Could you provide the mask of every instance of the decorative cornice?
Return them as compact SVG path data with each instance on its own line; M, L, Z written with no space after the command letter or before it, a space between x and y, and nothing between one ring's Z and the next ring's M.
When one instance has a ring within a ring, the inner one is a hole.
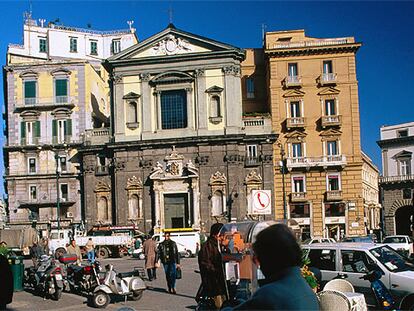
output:
M223 67L222 70L223 71L225 75L229 75L240 76L240 67L238 66L225 66L227 67Z
M129 178L128 177L127 183L126 190L139 190L143 188L143 184L141 179L136 177L135 175Z
M343 53L350 52L354 53L361 47L362 43L352 43L354 44L349 44L334 46L327 46L307 47L279 49L266 49L264 53L270 56L286 57L290 56L313 55L325 54L338 53Z
M226 176L218 171L215 172L217 173L212 174L209 181L209 185L222 185L226 184L227 180Z
M251 170L247 176L246 175L245 182L247 184L261 184L263 180L260 174L258 174L256 170Z

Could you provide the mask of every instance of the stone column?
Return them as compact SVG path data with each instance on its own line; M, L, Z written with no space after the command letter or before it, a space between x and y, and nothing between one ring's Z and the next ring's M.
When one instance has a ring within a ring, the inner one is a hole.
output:
M225 105L226 117L225 115L226 123L226 134L236 134L240 132L241 128L242 110L241 93L240 70L239 66L229 66L223 68L224 75L225 91Z
M197 180L193 180L191 184L191 188L193 201L193 215L194 219L193 223L193 227L198 228L200 228L200 212L199 195L198 182Z
M154 108L155 113L156 117L156 123L154 127L157 130L162 130L162 126L161 107L161 91L156 91L154 94L156 97Z
M207 122L208 118L208 114L206 102L206 93L205 95L206 88L206 84L205 73L204 69L198 69L195 71L196 79L196 85L197 95L196 100L197 106L196 104L197 109L196 114L196 123L195 127L201 130L207 130L208 124Z
M116 75L115 75L113 79L114 87L113 86L114 92L114 109L115 115L114 119L115 133L114 132L116 141L118 136L124 136L125 134L125 118L124 111L125 107L124 106L124 102L123 98L124 88L122 81L122 76Z
M144 134L152 132L152 124L151 124L154 106L151 103L151 88L148 82L151 76L147 73L144 74L140 74L141 84L141 100L142 98L141 105L142 105L141 110L142 133Z
M194 121L193 96L193 89L191 88L186 88L187 108L187 128L191 130L194 130Z

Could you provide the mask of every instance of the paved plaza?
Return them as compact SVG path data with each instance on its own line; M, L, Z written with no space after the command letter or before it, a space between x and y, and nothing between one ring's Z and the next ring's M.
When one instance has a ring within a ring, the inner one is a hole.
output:
M115 303L111 302L105 310L117 310L126 306L131 307L138 311L161 310L188 310L195 309L196 303L194 299L195 295L200 284L200 276L193 271L198 268L197 258L190 259L182 259L182 264L183 278L177 281L177 295L171 295L165 291L166 285L165 275L162 269L158 269L158 276L157 280L150 282L145 280L148 287L141 300L137 301L128 300L127 302L120 301ZM87 298L82 296L64 292L60 301L54 301L49 299L45 300L28 292L24 291L14 293L13 299L13 303L8 306L10 310L17 311L57 310L61 311L72 310L97 310L87 305ZM106 263L112 263L117 272L125 272L133 270L134 267L143 267L145 261L129 258L123 259L109 259L101 261L103 268ZM26 266L30 265L32 261L26 260L25 262Z

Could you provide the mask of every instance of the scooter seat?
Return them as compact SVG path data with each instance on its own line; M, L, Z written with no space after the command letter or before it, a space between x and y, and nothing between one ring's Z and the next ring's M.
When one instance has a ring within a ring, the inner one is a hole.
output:
M122 273L118 273L118 277L123 278L136 276L136 272L126 272Z

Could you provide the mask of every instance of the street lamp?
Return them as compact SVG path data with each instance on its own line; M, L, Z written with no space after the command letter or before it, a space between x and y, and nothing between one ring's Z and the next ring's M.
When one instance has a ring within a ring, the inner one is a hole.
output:
M287 207L286 198L285 179L286 167L285 150L283 144L279 142L278 145L280 148L281 161L279 161L279 164L282 176L282 185L283 205L283 211L284 219L287 220Z
M60 194L59 183L60 171L59 162L60 158L57 151L55 151L56 172L56 181L57 199L57 220L58 232L60 229Z

